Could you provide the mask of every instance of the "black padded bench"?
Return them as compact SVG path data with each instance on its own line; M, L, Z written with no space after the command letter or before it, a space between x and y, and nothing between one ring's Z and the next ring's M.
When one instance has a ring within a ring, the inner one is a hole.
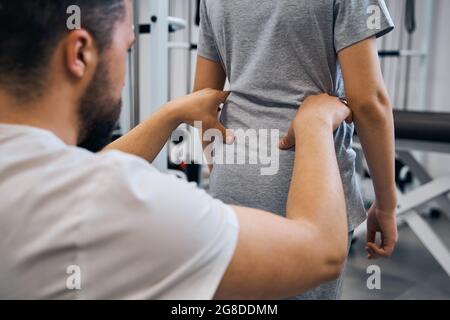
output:
M399 139L425 141L450 144L450 113L417 112L409 111L395 111L394 113L396 133L396 138Z

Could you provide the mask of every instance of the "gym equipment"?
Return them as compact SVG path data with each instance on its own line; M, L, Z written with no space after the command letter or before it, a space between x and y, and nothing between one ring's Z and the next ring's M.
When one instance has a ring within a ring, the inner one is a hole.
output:
M436 0L430 0L417 2L414 0L386 0L387 4L397 26L393 33L382 39L379 54L382 59L381 63L384 77L389 90L389 94L393 99L393 103L396 108L406 110L410 107L414 107L419 110L425 110L427 103L427 94L429 90L430 50L434 26L434 19L436 8ZM412 81L416 82L417 86L413 91L411 87ZM417 73L412 79L413 66ZM413 45L418 48L413 50Z
M169 2L165 0L142 0L133 2L133 25L136 35L136 41L134 47L130 50L128 58L127 90L124 91L124 113L121 120L121 132L116 132L117 136L124 134L136 126L155 112L163 105L169 101L169 50L177 47L177 43L169 43L169 33L175 33L188 27L187 22L182 19L169 16ZM152 164L163 172L168 170L168 152L166 146Z
M176 32L184 29L187 28L187 22L183 19L175 17L170 17L168 18L169 26L169 33L174 33Z
M392 57L396 58L407 57L426 57L426 53L421 51L415 50L384 50L379 52L379 57L382 58L387 58Z
M196 8L196 12L195 21L196 26L199 26L200 24L200 4L201 0L197 0Z
M182 17L184 19L178 19L186 31L173 37L169 43L170 55L169 57L170 65L169 73L172 79L169 88L169 99L175 98L181 94L187 94L191 93L193 85L194 54L197 49L196 38L194 27L199 19L199 1L169 1L169 10L170 14ZM189 181L200 184L201 176L201 166L194 164L193 155L187 154L181 165L175 165L172 161L178 162L179 159L176 160L172 159L172 151L174 147L174 140L169 145L169 168L183 171L186 175ZM190 126L182 125L180 129L187 132L192 137L188 139L196 139L197 135ZM186 76L180 76L178 69L183 68L181 74Z
M446 215L450 218L450 200L447 196L450 192L450 176L443 176L434 180L423 166L416 160L412 153L414 151L433 152L450 154L450 113L415 112L407 111L394 111L396 134L397 156L410 170L421 186L413 190L405 193L399 192L398 218L399 224L404 223L408 225L445 271L450 277L450 251L418 212L421 207L431 202L435 202ZM355 235L360 236L366 232L366 224L356 230ZM360 145L355 138L355 147L361 149Z
M405 23L406 31L408 35L407 40L407 50L412 50L413 42L413 35L416 30L416 21L415 0L406 0L405 17ZM406 61L405 83L404 102L404 108L408 108L406 107L409 106L409 101L410 85L409 81L411 72L411 56L407 56Z
M120 129L114 133L116 137L126 134L156 111L168 101L168 53L169 31L177 31L181 26L181 21L173 19L169 21L167 0L142 0L133 2L133 28L136 36L135 43L128 55L128 64L125 87L123 94L123 100L124 106L122 110L120 125ZM162 171L167 171L167 148L163 148L153 165Z
M135 43L130 52L129 57L129 69L130 75L129 79L130 83L130 97L131 101L130 106L130 129L136 127L140 122L140 89L139 83L140 75L139 71L140 51L140 35L142 31L139 21L138 6L137 1L133 1L133 28L137 34L136 33Z
M193 35L192 26L195 22L192 11L200 9L197 3L188 2L189 7L188 14L188 20L168 15L171 11L171 2L166 0L141 0L133 2L133 25L136 35L136 41L128 56L128 71L126 79L126 88L123 93L124 106L119 128L114 133L115 138L122 136L138 125L156 111L163 105L172 98L170 82L171 82L170 68L170 52L174 50L185 50L189 56L189 63L187 63L186 94L192 91L192 75L191 52L197 49L197 45L192 43ZM168 144L152 164L161 171L169 170ZM172 42L169 35L176 33L186 29L190 39L185 42ZM199 168L194 167L185 169L190 180L198 180L199 174L194 174ZM197 12L196 19L200 17Z

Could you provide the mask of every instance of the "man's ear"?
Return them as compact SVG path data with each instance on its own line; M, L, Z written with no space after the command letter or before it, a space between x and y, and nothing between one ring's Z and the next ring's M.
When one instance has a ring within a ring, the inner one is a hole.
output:
M90 77L94 72L97 66L98 60L98 52L93 39L89 32L82 29L71 31L64 41L64 63L69 73L74 77L81 79L87 76Z

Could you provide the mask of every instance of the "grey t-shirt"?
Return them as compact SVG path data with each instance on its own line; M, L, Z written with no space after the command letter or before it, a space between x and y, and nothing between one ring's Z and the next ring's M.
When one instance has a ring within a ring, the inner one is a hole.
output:
M222 62L231 86L231 94L222 114L223 123L231 129L279 129L282 135L286 133L299 107L307 96L324 92L341 97L345 96L342 76L337 56L337 52L365 39L375 36L379 37L392 30L394 25L383 0L202 0L199 48L199 55L207 59ZM294 160L294 150L280 152L278 173L274 175L261 175L262 164L233 165L215 164L211 177L211 191L214 196L228 203L258 208L284 215ZM366 220L366 214L355 175L355 153L352 147L353 125L343 124L335 134L336 151L343 181L348 210L350 231ZM251 148L247 142L237 148Z

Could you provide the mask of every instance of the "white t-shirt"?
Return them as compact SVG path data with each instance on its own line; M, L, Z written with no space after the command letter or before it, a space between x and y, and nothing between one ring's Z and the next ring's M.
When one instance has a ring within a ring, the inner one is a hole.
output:
M119 152L91 153L79 148L67 146L51 132L24 126L0 125L0 299L212 299L235 251L239 228L234 210L191 184L161 173L142 159Z

